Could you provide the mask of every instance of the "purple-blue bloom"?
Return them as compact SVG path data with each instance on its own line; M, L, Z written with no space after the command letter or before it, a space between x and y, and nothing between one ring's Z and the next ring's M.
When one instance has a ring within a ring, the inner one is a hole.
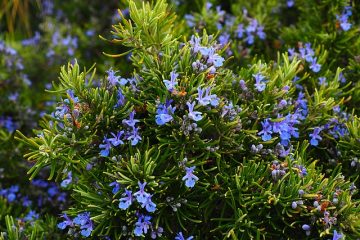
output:
M147 199L147 198L149 195L144 189L147 183L146 182L142 183L139 180L138 184L139 188L140 188L138 192L134 193L134 197L136 197L136 198L139 203L145 203Z
M164 83L166 87L169 91L173 91L176 87L178 85L177 78L180 75L178 74L174 71L173 70L170 74L170 80L163 80Z
M111 147L112 147L110 142L107 138L106 135L103 140L103 144L101 144L100 143L99 148L103 150L100 151L100 156L105 157L109 156L110 151Z
M272 130L272 126L270 122L269 123L269 119L266 119L262 122L261 122L263 130L258 133L258 135L262 135L262 139L263 141L267 141L271 140L272 136L270 135L273 133Z
M70 170L67 175L67 176L68 177L61 182L61 187L65 187L64 188L68 186L72 181L72 173Z
M24 217L24 221L33 221L39 218L39 214L34 211L35 210L30 210L28 214Z
M181 232L177 233L177 234L175 238L175 240L191 240L195 237L191 236L187 238L184 237L182 232Z
M258 74L253 74L253 76L255 79L255 84L254 84L256 89L260 92L264 91L266 87L266 81L264 80L265 78L266 77L261 74L262 73L256 73Z
M202 119L203 117L202 118L202 113L197 111L194 111L195 103L195 102L188 102L186 103L189 109L189 113L188 114L189 118L195 121L198 121Z
M137 236L142 236L142 235L147 233L151 225L152 225L150 221L152 216L140 215L137 222L135 224L134 235Z
M120 76L117 76L115 75L118 71L111 70L113 69L111 67L110 69L105 72L109 75L108 76L107 79L111 86L117 86L115 85L119 84L119 82Z
M135 127L135 124L139 122L139 120L135 119L134 120L135 112L136 111L132 111L129 116L129 119L124 119L122 122L130 127Z
M198 97L196 98L198 101L200 105L205 106L209 104L213 106L217 106L219 103L219 99L215 94L211 95L210 94L211 88L209 87L205 89L205 91L199 87L198 88ZM203 96L204 94L205 92L205 96Z
M142 140L142 139L138 132L139 128L135 127L134 126L130 135L128 135L126 139L130 141L131 141L131 145L133 146L137 145L138 142Z
M62 222L58 224L57 225L58 228L63 230L64 229L68 226L73 226L73 221L68 217L66 213L62 214L61 217L63 217L65 220Z
M320 127L316 127L313 132L314 133L309 134L310 138L311 136L310 144L313 146L317 146L319 142L319 140L322 140L322 137L320 136L319 135L322 130L322 128Z
M156 209L156 204L153 202L152 201L151 197L153 196L149 194L146 197L145 202L142 203L141 206L143 208L145 207L148 212L154 212Z
M173 107L171 106L172 100L167 100L165 104L159 104L156 112L157 114L155 117L156 124L160 126L165 124L173 120L173 118L172 113L173 115L177 107Z
M133 199L132 195L132 191L125 189L125 193L122 194L123 198L120 198L119 207L120 209L124 210L129 208L129 207L132 203Z
M110 187L113 187L112 192L113 194L117 194L115 193L119 192L120 188L120 184L117 182L115 181L109 184Z
M312 71L316 73L320 71L321 69L321 65L316 62L318 60L316 59L318 58L314 57L311 63L310 68Z
M339 240L343 238L343 235L341 233L337 233L336 229L335 231L334 229L333 235L333 239L331 240Z
M191 167L185 167L186 173L186 174L182 179L184 182L185 180L185 185L190 188L194 187L195 183L199 180L199 178L193 174L193 172L195 168L195 166Z
M118 131L116 135L113 133L110 134L114 137L113 138L109 138L107 139L109 143L110 142L113 146L117 147L116 146L124 144L124 143L121 139L122 135L123 137L124 131Z
M84 212L86 213L78 214L78 216L73 219L73 223L80 226L81 232L80 232L82 236L86 237L90 236L91 233L93 229L93 224L90 218L90 213L88 212Z

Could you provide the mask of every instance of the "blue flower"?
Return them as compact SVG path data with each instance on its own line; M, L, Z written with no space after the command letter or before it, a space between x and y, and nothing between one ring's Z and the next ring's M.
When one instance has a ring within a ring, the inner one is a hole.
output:
M193 174L193 172L195 168L195 166L192 167L188 167L184 168L186 169L186 174L182 179L184 182L185 180L185 185L189 188L195 187L194 186L196 182L199 178Z
M331 240L339 240L343 238L343 235L341 233L337 233L336 229L335 231L334 229L333 235L333 239Z
M173 91L176 87L178 85L177 78L180 75L178 74L174 71L173 70L170 74L170 80L163 80L164 83L166 87L169 91Z
M145 200L141 205L142 209L143 208L145 207L148 212L154 212L156 209L156 204L152 202L151 197L153 196L149 194L148 194Z
M122 194L123 198L120 198L119 207L120 209L124 210L129 208L129 207L132 203L133 199L132 195L132 191L125 189L125 193Z
M111 147L112 147L110 142L105 135L103 142L103 144L101 144L100 143L99 148L104 149L100 151L100 156L105 157L109 156L110 151Z
M294 6L295 5L294 0L287 0L287 7L290 8Z
M273 133L272 130L272 126L270 122L269 123L269 119L266 119L262 122L261 122L263 130L258 133L258 135L262 135L262 139L263 141L267 141L271 140L272 136L270 135Z
M326 77L320 77L318 78L319 82L319 85L322 85L327 86L326 79Z
M62 181L61 183L61 187L65 188L66 187L72 182L72 173L70 170L67 175L67 178Z
M244 26L243 24L239 24L236 31L237 37L241 39L243 36L245 31Z
M225 59L221 57L221 56L216 53L215 54L215 49L211 47L210 47L208 52L207 53L208 58L207 61L208 64L212 64L216 67L220 67L222 66L224 61L225 61Z
M123 124L125 124L129 126L130 127L135 127L135 124L139 122L139 120L135 119L134 120L135 112L136 111L132 111L129 116L129 119L125 119L123 120Z
M124 144L124 143L121 139L121 138L124 133L124 131L118 131L116 135L113 133L110 134L114 137L113 138L109 138L108 140L112 145L116 147L116 146Z
M314 57L310 66L310 68L313 72L317 73L318 72L321 70L321 65L316 62L317 60L316 56L315 59Z
M321 133L322 128L320 127L316 127L313 132L314 133L309 134L310 138L311 136L310 144L313 146L318 146L319 141L317 140L322 140L322 137L319 136L320 131Z
M134 193L134 195L139 203L144 203L146 202L149 195L150 194L146 193L144 189L147 183L146 182L142 183L139 180L138 184L139 188L140 188L138 192Z
M266 87L266 81L264 81L265 76L264 76L260 73L256 73L258 74L253 74L253 76L255 79L255 84L254 84L256 89L260 92L264 91Z
M305 224L303 224L302 227L303 230L306 231L306 235L309 236L310 235L310 231L311 227L309 225Z
M167 100L165 104L159 104L156 112L157 114L155 117L156 124L161 126L173 120L173 118L171 114L174 114L176 107L172 107L171 104L172 100L168 101Z
M81 232L80 232L82 236L86 237L90 236L91 233L93 229L93 224L90 218L90 213L88 212L84 212L86 213L78 214L78 216L73 219L73 223L80 226Z
M191 240L195 237L191 236L187 238L184 237L182 232L181 232L177 233L177 234L175 238L175 240Z
M62 217L66 220L58 224L57 225L58 228L63 230L64 229L68 226L73 226L73 221L68 217L66 213L62 214L61 217Z
M264 30L264 27L263 26L260 26L257 28L257 32L256 33L258 37L262 40L264 40L266 37L266 33L262 30Z
M191 103L192 102L188 102L186 103L189 109L189 113L188 114L189 118L195 121L200 121L203 117L202 118L202 113L197 111L194 111L195 102Z
M201 39L200 37L195 37L197 36L192 35L190 40L189 42L192 47L193 52L195 53L199 52L201 45L200 43Z
M24 221L33 221L39 218L39 214L37 214L34 210L30 210L28 214L24 217Z
M351 7L346 7L345 9L340 16L338 14L336 17L340 24L340 26L343 31L347 31L351 28L352 24L348 22L348 18L352 15Z
M134 126L131 133L127 138L127 140L131 141L131 145L133 146L137 145L138 142L142 140L141 136L138 133L138 129L140 128L136 128Z
M151 221L151 216L148 216L140 215L137 222L135 224L134 235L137 236L142 236L142 235L147 233L151 225L150 219Z
M111 86L117 86L115 85L119 84L119 82L120 76L117 76L115 75L118 71L111 70L113 69L111 68L107 71L106 72L108 75L107 79Z
M117 102L115 106L116 107L120 107L124 105L126 100L124 95L123 94L121 89L118 89L117 96Z
M120 184L117 182L115 181L109 184L110 188L111 187L113 186L112 193L115 194L118 192L119 192L120 188Z
M200 105L205 106L209 104L211 104L213 106L217 106L219 103L219 99L215 94L211 95L210 94L211 88L209 87L205 89L205 91L199 87L197 90L198 90L198 97L196 98L198 101ZM203 96L204 94L205 92L205 96Z

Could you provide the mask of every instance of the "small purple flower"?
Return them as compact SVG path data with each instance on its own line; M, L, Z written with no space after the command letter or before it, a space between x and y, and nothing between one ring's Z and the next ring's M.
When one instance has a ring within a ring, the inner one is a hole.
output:
M190 103L192 102L188 102L186 103L189 109L189 113L188 114L189 118L195 121L200 121L203 117L202 118L202 113L197 111L194 111L195 103L196 102Z
M150 219L151 221L151 216L140 215L137 222L135 224L134 235L137 236L142 236L142 235L147 233L152 224L151 225Z
M152 195L148 194L146 197L145 201L141 204L142 209L143 208L145 207L148 212L155 212L156 208L156 204L154 202L153 203L151 199Z
M199 178L193 174L193 172L195 168L195 166L191 167L185 167L186 171L186 175L181 179L184 181L185 181L185 185L189 188L190 188L194 187L195 183L199 180Z
M264 27L263 26L259 26L257 29L257 33L256 33L258 37L262 40L264 40L266 37L266 33L262 30L264 30Z
M156 239L157 237L161 237L163 233L163 231L164 231L162 227L158 227L157 229L153 229L153 231L151 233L151 237L152 239Z
M142 204L146 202L149 195L144 189L147 183L146 182L142 183L139 180L138 184L139 188L140 188L138 192L134 193L134 197L136 197L137 201Z
M115 108L120 107L124 105L126 100L124 95L123 94L121 89L118 89L117 96L117 102L115 106Z
M314 133L309 134L310 138L311 136L310 144L313 146L318 146L319 141L317 140L322 140L322 138L323 137L319 136L320 131L321 133L322 128L320 127L316 127L313 132Z
M348 18L352 15L351 7L350 7L345 8L345 9L340 16L338 14L336 17L340 24L340 26L343 31L347 31L351 29L352 24L348 22Z
M266 86L266 81L264 81L265 77L260 73L256 73L258 74L253 74L253 76L255 79L255 85L254 83L256 90L257 88L257 91L261 92L265 90Z
M135 112L136 111L132 111L129 116L129 119L124 119L122 122L130 127L135 127L135 124L139 122L139 120L135 119L134 120Z
M318 72L321 70L321 65L316 62L317 60L316 56L315 59L314 57L310 66L310 68L313 72L317 73Z
M303 230L306 231L306 235L309 236L310 235L310 231L311 227L309 225L305 224L303 224L302 227Z
M220 67L222 66L224 61L226 61L221 56L216 53L215 54L215 49L212 47L208 48L201 48L200 50L203 56L208 56L207 63L210 64L214 65L216 67Z
M266 119L262 122L261 122L263 130L258 133L258 135L262 135L262 139L263 141L267 141L271 140L272 136L270 135L273 133L272 130L272 126L270 122L269 123L269 119Z
M219 103L219 99L215 94L211 95L210 94L211 88L209 87L205 89L205 91L199 87L198 90L198 97L196 98L198 101L200 105L205 106L209 104L211 104L213 106L217 106ZM203 96L204 94L205 92L205 96Z
M173 120L173 118L172 113L173 115L177 107L172 107L171 104L172 100L170 100L165 103L166 104L159 104L156 112L157 114L155 117L156 124L160 126L165 124Z
M297 203L294 201L293 203L292 201L291 207L294 209L298 208L297 207Z
M125 189L125 193L122 194L123 198L120 198L119 207L120 209L124 210L128 209L130 205L131 205L133 200L132 191Z
M241 39L243 36L245 31L244 26L243 24L239 24L236 31L237 37Z
M292 60L296 55L297 57L297 53L296 53L294 48L289 48L288 50L289 60Z
M322 85L327 86L326 79L326 77L320 77L318 78L319 82L319 85Z
M343 72L340 72L339 76L339 80L341 83L345 83L346 82L346 78L344 76Z
M61 183L61 187L66 188L72 181L72 173L70 170L67 175L67 178L62 181Z
M182 232L181 232L177 233L177 234L175 238L175 240L191 240L195 237L191 236L187 238L184 237Z
M107 79L111 86L117 86L115 85L119 84L119 82L120 76L117 76L115 75L118 71L111 70L113 69L111 67L110 69L105 72L109 75L108 76Z
M287 0L287 7L290 8L294 6L295 4L294 0Z
M64 229L68 226L72 226L71 227L73 226L73 221L68 217L66 213L62 214L61 217L62 217L66 220L58 224L57 225L58 228L63 230Z
M130 141L131 141L131 145L133 146L137 145L138 142L142 140L142 139L138 132L139 128L137 128L133 127L133 129L131 133L126 139Z
M93 229L93 224L90 218L90 213L88 212L84 212L86 213L78 214L78 216L73 219L73 223L80 226L81 232L80 232L83 237L89 237Z
M110 134L114 137L112 138L107 139L112 145L116 147L116 146L124 144L124 143L121 139L121 138L124 133L124 131L118 131L116 135L113 133Z
M343 238L343 235L341 233L337 233L336 229L335 231L334 229L333 235L333 239L331 240L339 240Z
M170 74L170 80L163 80L164 83L166 87L169 91L173 91L176 87L178 85L177 78L180 75L178 74L174 71L173 70Z
M193 35L192 34L191 39L189 42L192 47L193 52L195 53L199 52L201 46L200 41L201 43L201 38L199 37L197 37Z
M37 214L34 210L30 210L28 214L24 217L24 221L33 221L39 218L39 214Z
M105 135L103 142L103 144L101 144L100 143L99 148L104 149L100 151L100 156L105 157L109 156L110 151L111 147L112 147L110 142Z
M120 188L120 184L117 182L115 181L109 184L110 187L113 187L112 192L113 194L117 194L115 193L119 192Z

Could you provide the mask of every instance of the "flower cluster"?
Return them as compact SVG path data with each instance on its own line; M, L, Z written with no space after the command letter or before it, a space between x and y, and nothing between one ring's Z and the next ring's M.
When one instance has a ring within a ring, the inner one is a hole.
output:
M65 220L57 225L59 229L64 229L68 227L70 227L72 234L76 237L76 236L79 230L82 237L88 237L90 236L94 226L92 221L90 218L90 213L88 212L78 214L74 219L72 219L65 213L61 215Z
M317 61L317 57L315 57L315 51L312 49L311 44L312 43L305 43L304 46L301 44L299 44L298 52L295 51L295 48L292 48L288 49L289 57L290 61L291 60L295 57L297 57L305 61L310 64L309 68L314 72L316 73L320 71L321 70L321 66Z
M336 20L337 18L338 23L343 31L347 31L350 30L350 29L352 25L353 24L349 23L349 18L352 14L352 7L350 6L346 6L341 15L336 15Z

